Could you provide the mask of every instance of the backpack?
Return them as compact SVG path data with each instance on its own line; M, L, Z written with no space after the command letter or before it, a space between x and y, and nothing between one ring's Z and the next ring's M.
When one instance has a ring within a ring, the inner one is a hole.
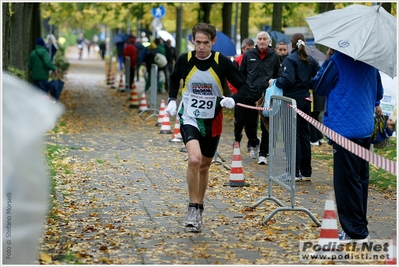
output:
M393 132L392 130L388 128L387 124L388 118L389 120L388 115L383 114L380 116L375 115L374 120L374 130L371 136L371 142L372 144L376 144L380 143L392 136Z
M158 64L159 69L160 69L164 68L167 64L168 62L166 57L160 53L156 53L154 57L154 62L157 66Z

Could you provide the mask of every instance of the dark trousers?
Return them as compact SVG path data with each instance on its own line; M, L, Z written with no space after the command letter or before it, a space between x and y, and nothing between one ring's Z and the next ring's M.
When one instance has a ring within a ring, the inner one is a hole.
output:
M260 120L261 128L261 139L259 152L259 156L263 156L264 157L268 156L269 152L269 132L266 128L262 120ZM267 119L269 119L268 117Z
M235 107L234 116L235 119L234 124L234 131L235 141L240 142L241 142L243 136L242 132L245 128L245 132L248 139L247 147L252 147L251 142L250 143L251 138L254 139L257 135L257 126L256 128L252 127L250 129L250 125L246 123L248 120L247 116L251 115L247 108L244 108L236 105ZM254 144L256 144L256 142L252 142Z
M51 88L49 83L48 80L35 80L33 81L33 85L34 85L38 88L42 90L45 94L49 94L47 93L49 92Z
M130 66L130 77L129 90L134 82L135 74L136 70L135 66Z
M173 63L168 63L164 70L165 74L165 90L168 91L169 91L170 80L170 76L173 71Z
M310 123L310 140L312 143L316 142L321 139L323 139L323 134L317 129L312 125ZM311 117L318 121L319 121L320 110L316 112L311 112Z
M235 118L234 127L235 141L241 141L242 137L242 131L245 126L245 130L248 140L248 144L250 147L254 147L258 146L260 142L257 136L257 131L259 123L259 115L257 110L249 109L236 106L235 109ZM255 101L247 100L244 104L255 106Z
M334 155L334 174L333 178L337 209L339 220L343 230L353 239L362 239L367 237L369 233L367 228L368 222L366 217L367 211L368 188L369 180L369 163L343 148L335 143L333 143ZM354 142L367 149L370 149L370 138L363 138L359 139L350 139Z
M309 123L299 115L297 116L296 153L296 176L298 176L300 171L303 176L307 177L311 177L312 172L311 163L311 157L310 136L310 132ZM295 99L297 103L297 108L310 116L311 103L304 99Z

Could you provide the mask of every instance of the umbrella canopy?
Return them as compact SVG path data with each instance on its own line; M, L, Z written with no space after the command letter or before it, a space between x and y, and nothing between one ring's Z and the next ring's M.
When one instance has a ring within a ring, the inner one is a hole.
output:
M161 38L166 42L167 40L171 40L171 46L174 47L176 46L176 42L174 37L173 36L173 35L168 32L164 30L158 30L157 33L157 35Z
M113 37L112 42L115 43L122 43L126 41L127 39L128 41L129 35L122 33L118 33L120 34L117 34Z
M225 34L223 32L217 31L216 38L216 42L214 46L213 44L212 50L217 51L221 53L226 56L235 56L236 54L236 50L235 45L231 39ZM189 35L189 39L192 43L192 35Z
M288 43L292 42L290 40L290 36L280 32L276 31L270 31L269 33L270 37L276 41L276 43L281 42L279 41L283 41L288 44Z
M320 67L325 60L326 59L326 55L315 47L311 47L306 45L305 47L306 53L311 56L319 63ZM290 42L288 45L288 51L290 54L292 50L292 46Z
M322 44L341 52L355 59L368 64L378 69L393 78L396 76L397 68L396 64L397 52L397 31L396 18L379 6L351 5L345 8L326 12L305 19L313 32L316 43Z

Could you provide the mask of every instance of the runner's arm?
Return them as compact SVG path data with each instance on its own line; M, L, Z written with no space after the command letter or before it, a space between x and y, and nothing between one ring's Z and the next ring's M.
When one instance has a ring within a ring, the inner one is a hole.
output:
M169 95L168 103L171 100L176 100L177 98L180 87L180 82L183 77L183 73L185 73L185 71L187 64L187 55L186 53L181 55L178 59L170 76Z

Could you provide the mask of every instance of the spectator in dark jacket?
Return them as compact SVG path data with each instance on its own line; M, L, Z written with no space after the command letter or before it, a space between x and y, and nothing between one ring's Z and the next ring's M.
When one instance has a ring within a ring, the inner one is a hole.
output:
M125 42L118 42L120 43L116 43L117 53L119 65L120 70L123 70L124 63L123 60L123 51L125 46Z
M247 115L246 108L236 105L234 111L234 131L235 141L240 143L243 136L242 131L245 126L245 132L248 138L247 146L249 152L251 146L249 141L250 137L249 131L253 131L253 128L249 128L246 124L246 119L245 115ZM233 63L238 69L244 57L244 53L254 48L255 44L251 38L246 38L242 41L241 48L241 55L235 57ZM238 91L231 83L227 82L229 88L233 94L236 94Z
M145 52L144 61L146 66L147 72L147 77L145 87L145 91L149 90L151 83L151 68L152 64L155 64L154 58L157 53L161 53L161 52L158 47L159 45L159 41L158 44L154 41L147 47L147 51ZM162 71L158 68L157 86L158 92L162 92L162 82L159 81L159 72Z
M145 48L139 39L137 39L135 43L135 44L137 51L137 67L136 69L137 71L136 75L137 74L136 78L138 82L140 78L140 76L139 78L140 72L140 68L143 62L143 54L145 50Z
M50 59L50 55L47 49L44 41L42 38L38 38L36 44L35 49L30 53L28 61L28 68L31 72L32 81L35 86L39 88L47 94L50 90L49 81L49 71L52 70L56 75L56 68Z
M105 57L106 47L106 44L104 40L100 42L99 47L101 53L101 57L104 61Z
M276 79L276 86L283 90L283 95L296 100L297 108L310 116L311 105L311 101L309 89L312 88L312 78L316 76L317 72L320 68L318 62L312 57L308 55L305 49L305 36L299 32L291 36L292 51L290 55L283 60L283 76ZM296 156L296 181L310 180L312 172L311 163L310 132L309 123L303 118L298 115L297 120ZM268 82L271 84L273 79Z
M284 60L288 55L288 44L283 41L281 41L276 44L275 50L279 56L280 58L280 72L279 76L281 76L283 71L282 66L282 64Z
M268 86L268 81L272 78L277 78L278 76L280 65L280 60L278 54L269 45L271 41L269 34L264 31L262 31L257 34L256 47L246 52L239 68L243 74L250 88L250 92L249 96L246 100L246 105L256 106L255 102L256 102L261 98L262 94ZM257 136L257 132L259 121L259 114L257 110L253 109L246 109L246 125L253 130L247 133L251 147L250 150L250 157L256 159L259 153L258 164L267 164L267 158L269 151L269 142L268 144L269 134L263 122L261 123L262 137L260 142Z

